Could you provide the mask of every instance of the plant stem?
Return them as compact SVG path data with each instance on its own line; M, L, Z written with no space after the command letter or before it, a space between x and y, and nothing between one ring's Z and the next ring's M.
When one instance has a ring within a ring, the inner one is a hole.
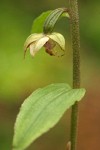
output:
M70 2L70 10L71 30L72 42L73 56L73 88L80 88L80 42L79 27L79 21L78 8L78 4L77 0L69 0ZM78 102L77 102L72 106L71 121L71 133L70 137L71 143L71 150L76 150L77 140L77 130L78 126L77 128L78 120Z

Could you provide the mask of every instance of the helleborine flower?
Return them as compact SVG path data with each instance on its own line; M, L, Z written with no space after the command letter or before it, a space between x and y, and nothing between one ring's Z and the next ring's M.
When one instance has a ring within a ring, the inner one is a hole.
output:
M38 34L34 33L36 34L31 34L26 40L24 45L24 49L25 55L27 50L28 48L30 49L30 53L33 57L42 47L44 47L46 52L51 55L61 56L64 55L65 47L65 40L63 36L59 33L53 32L55 33L48 34L44 34L42 33ZM63 53L59 55L58 53L60 49L60 53L61 52Z

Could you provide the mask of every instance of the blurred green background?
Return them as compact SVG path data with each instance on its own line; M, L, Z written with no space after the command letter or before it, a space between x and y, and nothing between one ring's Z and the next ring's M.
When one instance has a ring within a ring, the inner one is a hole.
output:
M43 49L37 54L35 58L32 58L28 52L27 52L25 61L23 58L23 45L25 40L30 33L33 20L37 16L44 11L51 10L60 7L68 7L68 1L63 0L59 1L47 0L8 0L1 0L0 3L0 150L11 150L14 123L21 104L28 95L32 92L39 87L42 87L48 84L58 82L66 82L72 85L72 53L71 46L70 29L69 22L65 18L60 20L56 26L55 31L60 32L65 35L66 41L66 52L65 56L60 58L52 57L45 53ZM87 93L84 99L80 104L79 134L78 139L78 150L89 150L100 149L100 109L100 96L99 92L100 86L100 46L100 1L96 1L80 0L79 2L80 22L81 44L81 86L86 88ZM66 148L66 144L69 138L70 122L70 111L69 109L58 124L46 134L41 137L32 144L28 149L31 150L35 149L44 150L48 150L52 149L59 150Z

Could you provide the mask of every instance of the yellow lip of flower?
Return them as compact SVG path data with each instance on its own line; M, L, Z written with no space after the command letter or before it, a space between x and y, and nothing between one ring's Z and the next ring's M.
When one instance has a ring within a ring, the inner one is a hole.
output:
M42 33L36 34L38 33L32 34L26 39L24 46L24 49L25 55L28 48L30 49L30 54L33 56L44 46L46 50L46 52L50 54L51 55L55 55L54 51L53 53L53 49L54 49L59 46L62 51L66 50L65 49L65 40L63 36L64 35L62 35L59 33L54 32L50 34L46 34L46 35Z

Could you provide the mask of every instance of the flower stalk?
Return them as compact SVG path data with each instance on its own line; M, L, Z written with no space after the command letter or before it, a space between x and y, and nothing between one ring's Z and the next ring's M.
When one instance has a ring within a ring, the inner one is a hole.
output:
M73 53L73 88L80 88L80 41L79 26L79 21L78 8L78 4L77 0L69 0L70 4L70 14L71 30L72 45ZM77 147L77 132L78 116L78 102L77 102L72 106L71 121L71 133L70 137L71 145L71 150L75 150L77 149L76 145Z

